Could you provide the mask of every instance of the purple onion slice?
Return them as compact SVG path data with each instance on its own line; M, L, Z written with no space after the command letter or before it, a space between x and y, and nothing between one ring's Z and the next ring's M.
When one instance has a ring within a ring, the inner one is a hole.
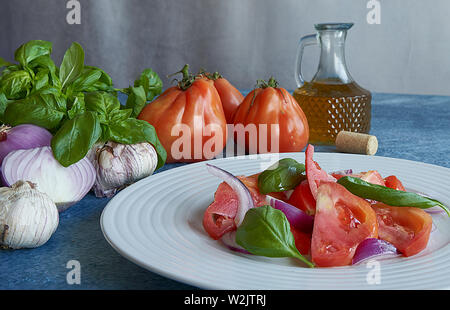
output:
M345 175L343 176L348 175L349 175L353 174L353 170L351 169L345 169L347 170L341 170L332 172L329 174Z
M283 201L267 195L266 200L270 206L283 212L291 225L297 229L303 232L308 233L312 232L313 228L314 218L294 206Z
M388 257L388 256L392 257L399 256L400 253L395 246L388 242L380 239L372 238L368 238L359 244L356 250L352 262L353 266L354 265L367 260L371 258L380 257Z

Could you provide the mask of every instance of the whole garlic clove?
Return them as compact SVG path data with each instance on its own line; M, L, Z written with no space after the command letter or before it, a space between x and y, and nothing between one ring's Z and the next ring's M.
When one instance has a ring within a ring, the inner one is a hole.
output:
M19 181L10 187L4 187L0 188L0 247L16 249L23 248L33 248L38 247L46 243L55 231L59 223L59 214L56 206L49 196L37 190L32 182Z
M156 151L150 143L143 143L128 145L112 142L108 142L102 146L96 145L92 151L88 156L96 169L97 177L93 189L97 197L111 197L119 190L135 182L152 174L156 168L158 160Z

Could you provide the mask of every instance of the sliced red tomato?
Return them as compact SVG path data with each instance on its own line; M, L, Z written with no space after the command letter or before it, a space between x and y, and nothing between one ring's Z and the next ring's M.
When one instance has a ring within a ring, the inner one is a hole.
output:
M304 180L295 188L287 202L310 215L314 215L316 207L316 202L311 192L308 180Z
M311 245L311 237L312 237L311 233L305 233L297 229L291 225L290 227L295 241L295 245L298 251L303 255L307 255L310 253Z
M390 176L389 176L384 179L385 185L387 187L398 190L402 191L406 191L402 183L396 176L392 175Z
M210 205L209 205L204 214L203 221L203 227L210 237L216 240L221 238L226 233L237 228L233 219L236 215L239 204L238 197L229 185L224 182L219 185L219 186L214 195L214 202Z
M309 144L305 152L305 162L306 174L313 197L316 198L317 194L317 189L321 181L329 181L336 182L336 178L328 174L326 171L322 170L318 163L313 160L314 150L313 145Z
M427 245L431 231L432 225L432 219L430 215L421 209L412 207L392 207L381 203L377 203L372 206L376 214L379 226L379 238L393 244L400 252L406 256L412 256L422 251Z
M232 189L229 185L224 182L222 182L219 186L214 195L214 201L209 205L204 214L203 223L203 227L210 237L216 240L221 238L227 232L235 230L236 226L234 220L239 206L239 202L237 194ZM260 194L257 185L257 175L247 177L243 176L237 176L249 190L254 202L257 207L267 205L265 195Z
M379 171L372 170L370 171L369 171L361 173L359 177L363 180L370 183L380 185L385 186L385 183L382 177L378 172Z
M378 238L378 227L375 212L367 201L352 194L340 184L333 182L322 182L318 188L316 203L316 212L312 237L311 252L312 260L316 265L321 267L342 266L351 264L357 246L366 238Z

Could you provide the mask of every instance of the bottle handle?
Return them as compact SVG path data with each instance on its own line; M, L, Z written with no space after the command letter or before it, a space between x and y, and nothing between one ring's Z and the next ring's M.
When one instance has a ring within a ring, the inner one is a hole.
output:
M317 45L318 43L317 36L316 34L312 34L303 37L300 39L297 51L297 56L295 66L295 79L298 87L301 87L305 82L305 81L301 72L301 66L303 55L304 49L306 46Z

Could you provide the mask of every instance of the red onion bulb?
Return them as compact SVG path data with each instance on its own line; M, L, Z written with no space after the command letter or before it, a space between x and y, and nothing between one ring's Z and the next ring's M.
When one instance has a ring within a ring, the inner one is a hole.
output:
M38 147L49 146L52 138L52 134L44 128L34 125L28 124L24 124L13 127L3 126L0 129L0 165L4 158L11 152L17 150L25 149L30 149Z

